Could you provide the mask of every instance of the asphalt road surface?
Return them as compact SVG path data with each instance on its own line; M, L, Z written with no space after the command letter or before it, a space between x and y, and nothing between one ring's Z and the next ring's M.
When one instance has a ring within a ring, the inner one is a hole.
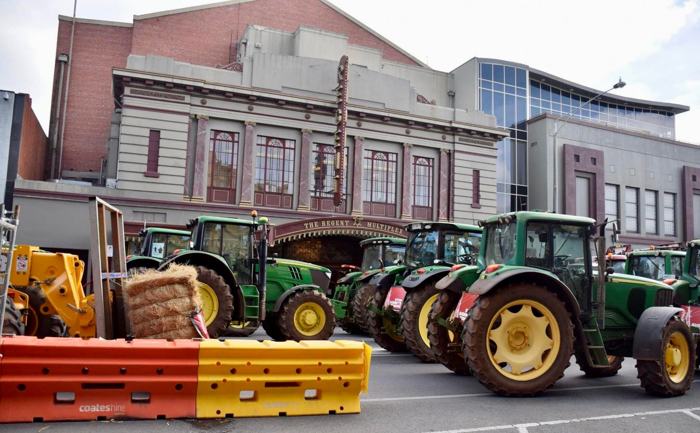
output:
M346 334L338 328L335 338L365 340L374 347L369 393L362 396L362 414L352 415L268 418L251 419L132 421L73 422L0 425L0 432L82 433L103 432L135 433L146 432L186 432L285 433L300 432L425 433L429 432L452 433L490 432L539 433L571 432L700 433L700 374L696 374L694 386L688 394L682 397L664 399L647 396L639 385L633 358L626 360L618 376L601 379L585 379L574 362L563 377L547 394L532 398L507 398L494 395L481 386L473 377L457 377L439 364L423 364L410 354L391 354L379 348L368 338ZM252 338L264 338L264 333L258 331Z

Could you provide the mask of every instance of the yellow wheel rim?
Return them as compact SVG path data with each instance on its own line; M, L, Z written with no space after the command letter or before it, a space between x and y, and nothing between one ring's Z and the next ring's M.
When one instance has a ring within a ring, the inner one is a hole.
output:
M510 379L518 381L527 381L535 379L547 372L553 364L560 350L560 329L555 317L549 309L540 303L529 299L521 299L509 303L501 308L493 317L487 330L486 348L490 361L500 374Z
M219 310L219 302L215 292L210 286L205 283L198 281L199 296L201 301L202 314L204 318L205 324L207 327L214 321L218 314Z
M393 321L388 318L384 317L383 319L383 327L384 333L394 340L398 342L403 342L404 340L403 336L398 332L396 325Z
M38 313L33 307L29 306L28 311L27 323L25 329L25 335L30 336L36 336L38 332L39 318Z
M427 346L430 347L428 336L428 329L427 331L429 315L432 306L437 299L440 294L435 294L427 299L425 303L421 307L419 312L418 323L420 337Z
M326 316L325 312L321 306L314 302L307 302L300 305L294 313L294 325L297 331L301 334L308 337L312 337L320 333L323 329L326 323Z
M688 342L683 334L679 330L672 333L666 346L664 355L666 371L670 380L675 383L680 383L685 380L689 370L689 362L690 354Z

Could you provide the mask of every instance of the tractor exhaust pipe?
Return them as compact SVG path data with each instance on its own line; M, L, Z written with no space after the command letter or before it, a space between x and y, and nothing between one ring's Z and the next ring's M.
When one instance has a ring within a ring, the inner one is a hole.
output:
M258 250L259 266L258 278L259 302L259 320L261 321L265 320L266 314L266 270L268 247L268 224L267 226L268 221L266 217L261 217L258 221L262 228Z

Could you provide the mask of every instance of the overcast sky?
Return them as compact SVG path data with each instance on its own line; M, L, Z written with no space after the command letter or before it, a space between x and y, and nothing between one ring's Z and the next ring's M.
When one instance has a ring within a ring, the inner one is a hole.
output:
M691 107L691 111L676 117L677 139L700 144L700 0L542 0L534 1L512 0L331 0L337 5L436 70L450 71L473 56L498 58L523 63L581 84L603 90L608 89L621 76L629 85L616 93L626 96L683 104ZM0 89L30 93L42 125L48 126L58 14L72 15L73 0L0 0ZM123 0L116 2L97 0L78 0L78 17L131 22L133 15L208 3L213 0Z

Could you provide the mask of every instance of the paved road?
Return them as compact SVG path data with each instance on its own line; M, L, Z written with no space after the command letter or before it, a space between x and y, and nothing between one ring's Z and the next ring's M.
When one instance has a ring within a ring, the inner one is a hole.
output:
M506 398L496 396L485 390L474 378L456 376L440 365L419 363L412 355L387 353L368 341L374 348L369 394L363 396L362 413L358 415L213 420L209 421L134 421L18 424L0 426L0 432L91 433L95 431L126 433L155 432L225 432L246 433L303 432L422 433L433 432L448 433L491 432L523 433L596 432L606 431L644 433L700 433L700 374L696 374L696 382L690 393L683 397L664 399L647 396L639 386L633 360L625 360L619 376L602 379L585 379L574 364L552 390L542 396L534 398ZM338 329L337 338L364 339L358 336L349 336ZM262 339L264 334L255 334Z

